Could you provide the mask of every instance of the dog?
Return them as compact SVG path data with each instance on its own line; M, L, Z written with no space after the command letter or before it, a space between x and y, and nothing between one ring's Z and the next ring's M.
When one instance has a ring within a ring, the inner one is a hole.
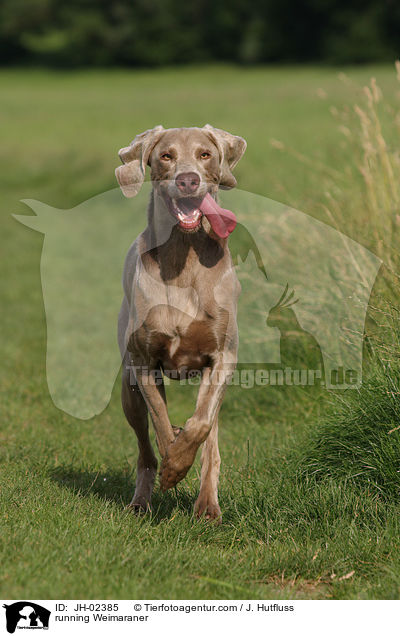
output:
M229 250L227 237L235 226L235 215L217 205L218 187L229 189L237 185L232 171L247 149L245 139L208 125L201 127L164 129L161 125L137 135L130 145L118 151L122 164L116 170L116 177L124 195L131 198L138 193L144 181L146 166L150 166L152 189L148 211L148 225L131 247L125 261L123 277L124 296L118 320L118 337L123 363L122 386L122 405L126 418L136 433L139 450L135 491L129 507L138 512L149 510L157 469L157 460L149 438L148 413L151 417L161 458L160 485L162 492L173 487L184 478L194 461L198 449L202 443L200 492L193 508L196 515L221 522L221 512L218 500L220 457L218 446L218 416L226 387L237 363L238 335L236 315L240 287ZM168 417L163 374L180 380L188 374L200 374L200 382L195 410L182 429L172 426Z

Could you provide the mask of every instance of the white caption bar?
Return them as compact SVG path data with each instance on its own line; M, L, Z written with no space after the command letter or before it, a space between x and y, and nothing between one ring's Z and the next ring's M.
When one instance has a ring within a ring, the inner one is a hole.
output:
M295 629L310 636L320 636L322 629L325 636L341 634L360 633L366 636L384 632L386 627L388 633L398 621L399 601L272 601L224 601L207 600L203 601L95 600L6 600L1 602L1 616L2 632L20 636L32 636L32 630L36 632L35 636L72 633L76 636L96 634L130 634L134 633L149 634L176 634L177 629L211 630L215 633L243 633L247 630L260 630L261 634L293 635Z

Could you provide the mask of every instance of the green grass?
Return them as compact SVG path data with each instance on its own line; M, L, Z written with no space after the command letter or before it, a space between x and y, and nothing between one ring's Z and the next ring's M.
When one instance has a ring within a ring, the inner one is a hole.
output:
M299 465L300 472L307 476L314 476L319 480L327 477L335 479L346 478L350 483L366 488L373 496L379 494L381 499L395 501L399 499L400 491L400 406L398 387L400 383L399 368L377 369L366 378L360 388L349 392L343 399L335 401L335 408L326 413L322 425L311 430L307 442L301 450Z
M2 183L2 280L1 291L3 352L1 378L1 552L0 593L3 598L388 598L400 597L399 482L399 432L387 433L398 425L398 372L372 375L360 392L340 396L344 406L326 392L296 388L229 388L221 413L220 448L223 462L220 489L223 524L219 527L192 519L192 508L198 489L198 462L177 489L162 495L156 487L152 515L139 519L123 511L134 489L137 444L120 408L118 380L109 407L100 415L88 421L75 420L55 408L48 393L45 368L46 334L39 266L43 236L17 224L9 214L27 212L19 200L33 197L54 206L69 208L87 198L115 186L114 177L118 149L129 142L136 133L159 123L166 126L212 124L245 136L249 149L235 172L241 188L292 204L321 218L324 195L314 169L287 153L277 152L269 143L273 137L332 170L341 170L349 159L328 109L350 106L361 91L338 79L336 70L295 68L246 70L223 67L139 72L120 71L64 73L1 71L1 117L4 123L0 152ZM172 423L182 424L191 412L195 389L171 386L169 403ZM374 74L384 90L394 94L396 81L391 67L348 69L348 74L360 87ZM342 220L341 231L353 232L359 210Z

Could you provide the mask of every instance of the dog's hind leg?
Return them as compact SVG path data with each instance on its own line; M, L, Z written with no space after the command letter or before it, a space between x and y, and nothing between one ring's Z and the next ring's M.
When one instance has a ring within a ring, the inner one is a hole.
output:
M220 455L218 445L218 417L216 417L209 435L204 443L201 458L201 474L200 491L194 507L195 514L199 517L203 516L207 519L213 519L221 523L221 511L218 501L218 485L220 466Z
M150 507L151 497L157 470L157 460L149 438L148 413L145 402L137 385L131 384L129 369L124 365L122 381L122 392L121 397L123 409L126 417L136 434L138 442L139 452L137 463L136 485L134 495L129 507L135 511L147 511Z

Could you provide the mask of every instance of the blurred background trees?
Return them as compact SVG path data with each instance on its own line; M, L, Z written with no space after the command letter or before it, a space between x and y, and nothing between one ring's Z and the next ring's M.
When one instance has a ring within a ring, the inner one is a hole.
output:
M400 55L400 3L396 0L271 0L71 0L0 0L0 55L2 64L38 64L59 67L102 66L151 66L230 61L242 64L315 62L338 63L359 63L392 60Z

